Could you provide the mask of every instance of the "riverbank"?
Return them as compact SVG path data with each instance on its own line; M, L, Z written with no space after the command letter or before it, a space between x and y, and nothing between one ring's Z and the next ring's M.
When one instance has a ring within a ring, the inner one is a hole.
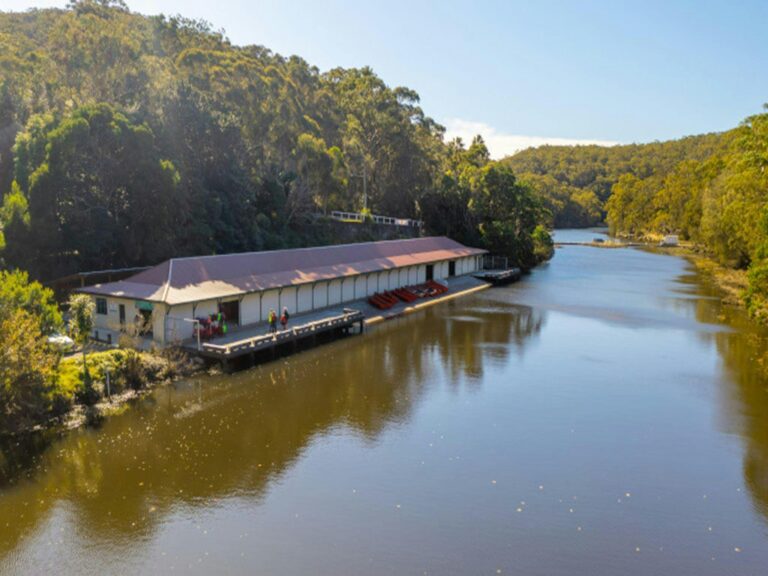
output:
M762 325L768 325L768 310L764 306L748 305L746 297L749 286L748 271L731 268L721 264L698 246L692 243L682 243L678 246L659 248L665 253L677 255L691 262L695 267L719 292L723 303L749 310L750 314L754 320ZM647 242L650 248L655 248L664 235L645 235L639 238L635 237L625 237L637 241Z
M203 370L203 363L177 350L150 352L127 349L113 349L102 351L90 351L86 356L88 378L86 378L81 353L60 359L53 372L47 392L49 402L47 416L36 421L20 424L13 429L0 431L0 438L11 438L45 431L72 430L88 424L99 422L108 416L122 413L131 402L162 386L169 384L180 378L188 377Z
M706 277L722 294L722 301L727 304L746 308L744 294L748 287L747 271L728 268L721 265L709 257L701 254L689 248L674 249L680 252L680 255L692 263L700 273Z
M180 349L164 349L149 351L142 351L130 349L109 349L88 352L86 359L89 376L87 383L84 375L82 355L78 353L61 359L54 370L49 391L50 408L48 417L10 432L0 432L0 436L16 436L44 431L73 430L83 426L96 423L129 409L130 403L150 393L157 388L207 370L203 360ZM373 325L386 320L410 314L447 301L466 296L491 287L489 283L470 277L453 278L449 284L450 290L446 294L414 304L400 303L386 312L376 309L364 301L356 303L366 315L365 325Z

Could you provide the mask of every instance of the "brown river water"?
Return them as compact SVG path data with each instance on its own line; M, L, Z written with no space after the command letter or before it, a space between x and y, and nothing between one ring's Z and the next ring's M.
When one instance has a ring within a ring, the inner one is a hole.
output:
M682 258L635 249L605 249L571 246L518 283L443 304L339 341L228 376L204 376L160 390L99 427L75 431L36 448L5 449L0 476L0 574L480 574L763 575L768 573L768 386L761 360L768 350L765 333L749 323L741 310L721 306L714 292ZM560 239L592 239L594 232L561 231Z

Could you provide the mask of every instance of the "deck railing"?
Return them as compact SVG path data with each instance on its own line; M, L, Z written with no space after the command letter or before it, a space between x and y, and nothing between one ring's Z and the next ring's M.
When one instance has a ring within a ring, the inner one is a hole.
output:
M343 314L314 321L282 331L249 337L233 342L225 344L217 344L206 342L202 344L203 351L222 356L233 356L272 347L282 343L299 340L303 338L334 329L352 325L365 319L363 313L357 310L345 309Z

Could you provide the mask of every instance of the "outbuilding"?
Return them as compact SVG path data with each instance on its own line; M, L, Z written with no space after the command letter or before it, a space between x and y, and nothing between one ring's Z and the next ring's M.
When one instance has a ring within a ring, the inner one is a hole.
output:
M305 248L193 257L174 258L121 281L85 287L77 290L92 295L96 308L94 337L102 339L124 330L128 324L139 322L144 328L144 335L159 344L174 343L193 337L195 318L221 313L229 326L246 326L265 322L270 309L279 311L286 306L292 314L314 311L368 297L375 293L424 282L431 279L440 280L473 273L481 269L484 250L467 247L446 237L421 238Z

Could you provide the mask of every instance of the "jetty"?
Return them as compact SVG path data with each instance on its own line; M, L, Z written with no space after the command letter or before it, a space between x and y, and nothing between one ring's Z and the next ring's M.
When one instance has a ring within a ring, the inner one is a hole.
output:
M350 307L325 309L291 316L289 329L271 333L267 322L238 328L224 335L218 335L209 340L192 337L177 343L187 352L212 362L220 362L226 371L232 369L234 363L239 367L270 360L278 354L289 353L349 335L362 334L367 326L405 316L431 306L480 291L492 287L491 283L467 275L446 280L447 291L437 296L420 299L414 302L400 302L388 310L379 310L367 300L363 299L350 303Z
M649 245L647 243L635 242L606 242L584 241L566 241L562 242L555 242L554 245L556 248L568 246L583 246L601 248L623 248L647 246Z
M207 359L221 361L226 370L230 361L245 356L250 356L253 361L257 353L288 345L296 346L304 341L315 341L319 335L343 335L363 332L365 316L360 310L345 308L341 311L328 311L320 317L286 329L265 333L265 325L260 325L250 329L245 329L226 336L217 338L215 342L188 340L182 344L185 349Z
M473 274L475 278L489 282L495 285L501 285L517 281L521 276L522 272L520 268L514 267L510 268L500 269L483 270Z

